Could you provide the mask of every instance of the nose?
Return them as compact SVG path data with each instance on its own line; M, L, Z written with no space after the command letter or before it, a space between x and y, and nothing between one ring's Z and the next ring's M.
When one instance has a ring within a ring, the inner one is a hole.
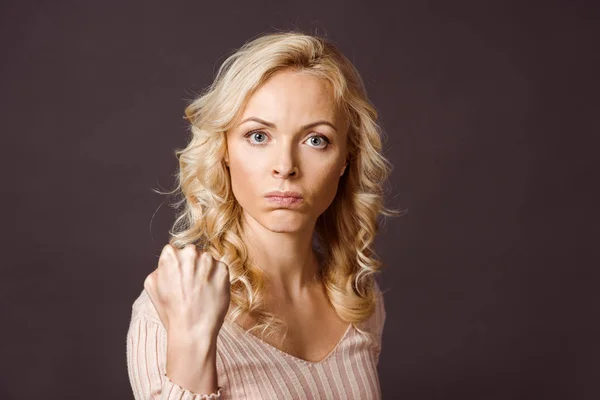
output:
M273 176L283 178L292 177L296 177L299 172L297 164L295 155L291 145L289 143L287 146L285 145L278 149L278 150L273 168Z

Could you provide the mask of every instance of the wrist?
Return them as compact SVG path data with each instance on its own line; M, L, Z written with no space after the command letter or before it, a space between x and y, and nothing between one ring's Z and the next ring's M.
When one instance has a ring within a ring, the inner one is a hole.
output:
M197 332L173 329L169 329L167 336L167 343L168 347L176 351L186 351L196 353L204 353L209 354L212 352L216 351L217 336L209 332L202 332L204 331Z
M167 328L168 333L174 336L188 336L191 338L195 338L204 340L206 338L212 338L216 339L221 328L222 324L216 324L203 322L199 322L192 324L190 324L184 321L173 321Z

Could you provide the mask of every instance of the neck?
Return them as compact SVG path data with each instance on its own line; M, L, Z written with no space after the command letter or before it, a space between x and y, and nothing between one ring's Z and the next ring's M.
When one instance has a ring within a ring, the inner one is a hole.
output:
M319 262L317 256L312 248L312 237L314 229L314 225L300 231L290 232L274 232L265 228L254 219L244 213L242 238L247 245L250 261L262 270L266 276L269 295L282 300L290 301L300 298L315 286L319 281Z

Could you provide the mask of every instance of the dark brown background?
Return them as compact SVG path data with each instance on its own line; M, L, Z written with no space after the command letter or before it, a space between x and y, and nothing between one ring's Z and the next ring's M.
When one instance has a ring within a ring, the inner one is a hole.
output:
M328 34L360 69L387 135L386 152L394 167L387 204L409 211L405 217L389 220L377 240L377 249L387 268L382 276L388 316L379 371L384 399L596 399L600 397L598 259L593 255L598 239L598 179L592 172L598 163L598 9L590 2L457 1L341 2L222 1L52 2L2 2L0 7L2 156L4 229L1 292L2 340L0 399L132 399L125 362L125 339L133 300L140 294L145 276L153 270L173 219L172 209L151 188L171 189L176 166L174 150L184 146L187 135L183 112L187 99L211 82L226 54L259 33L294 28Z

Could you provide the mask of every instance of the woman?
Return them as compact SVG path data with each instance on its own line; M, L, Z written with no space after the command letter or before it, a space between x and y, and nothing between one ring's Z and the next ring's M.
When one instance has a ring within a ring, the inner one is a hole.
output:
M385 313L383 299L374 278L381 266L372 249L379 214L398 215L383 207L383 184L391 168L381 153L381 133L376 122L377 113L367 98L361 78L349 60L325 39L295 32L263 35L244 45L223 63L213 84L185 110L193 134L186 148L176 153L180 163L177 188L182 194L183 212L177 217L169 244L164 247L156 270L145 279L143 292L135 302L127 338L128 373L136 399L289 399L368 399L381 397L377 369Z

